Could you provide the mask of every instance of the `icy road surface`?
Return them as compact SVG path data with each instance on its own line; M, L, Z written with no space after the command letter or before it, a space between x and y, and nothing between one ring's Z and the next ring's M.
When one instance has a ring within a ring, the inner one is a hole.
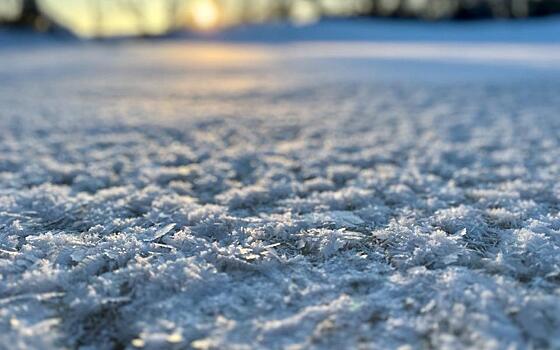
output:
M560 348L560 47L537 43L305 42L268 45L261 43L200 43L172 42L57 43L0 48L0 349L353 349L409 349L432 348L513 349Z

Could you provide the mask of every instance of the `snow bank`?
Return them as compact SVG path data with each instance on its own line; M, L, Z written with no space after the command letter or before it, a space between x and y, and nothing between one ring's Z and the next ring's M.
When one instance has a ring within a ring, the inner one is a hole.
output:
M152 46L138 43L119 46L94 46L12 51L0 58L0 96L0 348L20 349L79 348L83 349L344 348L468 348L485 349L560 348L560 188L559 87L556 70L454 63L451 70L441 70L441 63L407 64L408 75L398 74L404 63L370 58L335 60L306 57L279 58L277 50L266 46L196 46L174 43ZM472 79L448 79L458 71L467 72ZM230 58L238 54L250 60L242 64ZM217 48L229 55L214 56Z

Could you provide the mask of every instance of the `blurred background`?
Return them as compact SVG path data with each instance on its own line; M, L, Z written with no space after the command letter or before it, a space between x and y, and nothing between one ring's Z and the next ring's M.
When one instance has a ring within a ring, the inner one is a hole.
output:
M550 15L560 12L560 0L0 0L0 25L7 27L31 29L42 32L70 33L81 37L94 38L121 36L160 36L182 31L216 31L241 24L280 21L290 21L296 25L306 25L327 17L358 17L362 18L377 17L406 18L430 21L469 20L482 19L512 19Z

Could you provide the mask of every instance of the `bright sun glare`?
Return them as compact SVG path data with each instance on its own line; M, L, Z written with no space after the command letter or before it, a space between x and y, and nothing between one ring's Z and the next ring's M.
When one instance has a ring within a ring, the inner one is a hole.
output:
M193 23L197 28L204 30L208 30L214 28L218 25L220 15L219 14L219 10L217 6L213 1L209 0L200 0L194 2L191 9L192 13L192 17Z

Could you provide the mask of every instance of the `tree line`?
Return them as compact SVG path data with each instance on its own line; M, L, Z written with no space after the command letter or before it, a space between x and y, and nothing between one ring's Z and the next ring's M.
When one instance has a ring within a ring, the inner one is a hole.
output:
M289 18L294 6L304 3L314 9L319 16L333 16L337 15L371 17L413 18L429 20L465 20L489 18L521 18L547 15L560 13L560 0L367 0L339 1L337 10L333 12L331 5L337 3L329 0L270 0L266 9L265 18L274 19ZM41 8L41 0L10 0L17 5L19 10L16 15L7 18L2 16L0 6L0 24L16 27L26 27L44 31L59 27ZM143 7L143 2L135 0L113 0L113 4L118 3L121 10L135 16L140 26L144 17L148 15ZM240 22L249 22L253 19L255 7L254 0L207 0L215 2L217 6L224 5L228 2L236 1L238 7L241 11ZM169 31L180 29L181 25L177 20L177 15L181 8L191 0L163 0L169 10ZM100 0L91 0L91 15L101 22L104 15Z

